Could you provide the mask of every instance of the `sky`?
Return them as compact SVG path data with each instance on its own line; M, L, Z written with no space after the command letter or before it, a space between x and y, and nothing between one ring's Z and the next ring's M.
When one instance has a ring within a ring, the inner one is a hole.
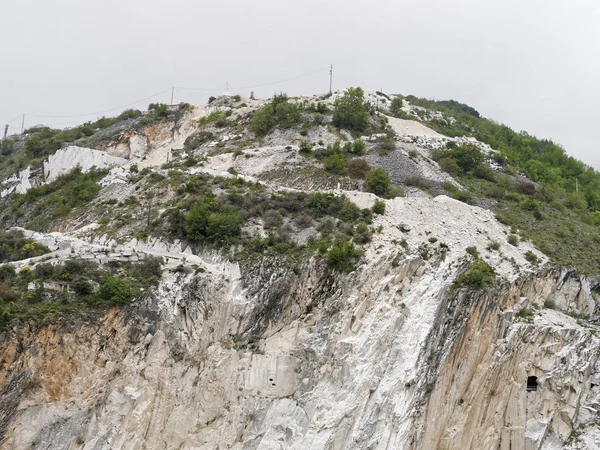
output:
M600 170L596 115L600 99L597 76L600 72L600 3L596 0L423 0L373 0L369 2L353 0L252 0L193 1L189 0L104 0L92 3L79 0L22 0L4 3L0 9L2 53L0 60L0 126L9 122L11 133L20 131L23 112L26 127L42 123L59 128L118 113L126 107L146 108L149 102L169 102L174 85L174 102L204 103L209 95L220 95L229 86L229 92L266 98L279 91L294 95L323 93L329 90L328 65L333 64L333 90L354 86L437 99L453 99L471 105L484 116L542 138L550 138L564 147L569 154Z

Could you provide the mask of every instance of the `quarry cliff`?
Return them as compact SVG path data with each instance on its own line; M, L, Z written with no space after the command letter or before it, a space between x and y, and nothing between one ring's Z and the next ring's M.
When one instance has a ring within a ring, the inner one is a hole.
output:
M32 129L2 142L0 216L4 230L0 237L0 449L462 449L538 450L600 449L599 231L595 195L599 175L544 142L492 123L467 105L351 89L330 95L262 100L224 95L205 105L152 105L147 113L132 111L70 130ZM570 186L573 173L582 185Z

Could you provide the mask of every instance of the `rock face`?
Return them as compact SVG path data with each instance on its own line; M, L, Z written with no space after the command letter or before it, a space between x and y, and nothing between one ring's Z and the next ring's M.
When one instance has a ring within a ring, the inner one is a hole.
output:
M52 182L61 175L68 172L78 166L85 172L90 170L93 166L99 169L125 164L127 160L110 155L105 152L71 145L59 150L47 158L43 166L45 182Z
M332 271L317 257L293 267L274 257L255 258L236 265L213 253L194 254L179 241L165 243L155 238L118 244L92 232L100 226L89 222L73 233L23 233L50 248L48 255L13 263L18 271L39 261L62 261L76 256L100 262L135 261L149 255L164 257L165 270L158 288L129 306L37 328L15 328L0 335L0 449L148 449L225 449L248 450L292 449L523 450L600 449L600 341L597 335L598 285L573 271L549 266L547 258L525 241L517 247L506 243L508 229L496 221L492 212L442 196L385 200L385 214L373 216L374 233L359 267L349 274ZM195 109L179 122L158 124L137 135L128 132L105 144L102 151L69 147L50 157L44 168L46 178L51 179L79 163L83 168L117 166L100 182L104 192L134 194L126 162L157 171L172 150L181 151L186 138L197 130L196 120L208 111ZM189 172L231 177L230 168L256 183L277 179L284 167L299 168L304 160L287 144L289 130L271 134L271 144L247 152L248 158L229 153L206 155L203 165ZM419 157L401 164L398 157L373 157L373 161L398 167L398 179L410 170L436 182L450 181L427 156L427 148L439 146L446 140L424 127L393 119L404 152L419 148ZM495 270L499 280L492 289L473 291L453 284L469 265L464 251L474 248ZM372 194L338 188L328 191L344 195L360 208L370 208L377 198ZM19 190L27 189L31 174L25 173L12 180ZM173 269L193 262L199 268L193 273ZM531 252L540 260L540 266L528 263L524 253ZM370 94L373 100L387 104L380 95ZM268 188L295 189L282 183Z
M207 261L206 272L197 275L167 274L152 299L122 310L114 310L99 320L35 330L14 330L0 345L0 382L4 387L0 410L0 431L5 449L129 448L346 449L383 448L430 449L547 449L562 448L576 426L595 422L598 397L598 341L594 331L556 309L542 309L531 322L515 320L522 306L551 301L573 314L596 313L597 306L588 281L569 272L546 270L525 275L488 292L472 293L461 289L451 293L449 282L459 268L451 260L398 254L387 249L350 275L334 274L311 259L297 273L272 261L239 267L217 260ZM527 377L537 376L537 391L527 392Z

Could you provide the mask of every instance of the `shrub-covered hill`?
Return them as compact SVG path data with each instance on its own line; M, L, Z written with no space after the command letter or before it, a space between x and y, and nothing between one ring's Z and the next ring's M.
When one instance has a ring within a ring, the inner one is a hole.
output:
M537 138L524 132L516 132L507 126L482 117L474 108L456 101L434 101L409 95L403 98L406 107L397 114L403 118L419 121L447 137L472 137L496 150L493 155L486 155L478 145L447 143L446 147L431 152L443 170L455 177L467 191L458 191L454 186L446 186L451 196L471 203L477 199L490 199L500 221L511 226L514 233L513 244L518 245L517 234L531 241L558 265L573 265L586 274L600 274L600 268L600 173L567 153L564 148L550 140Z

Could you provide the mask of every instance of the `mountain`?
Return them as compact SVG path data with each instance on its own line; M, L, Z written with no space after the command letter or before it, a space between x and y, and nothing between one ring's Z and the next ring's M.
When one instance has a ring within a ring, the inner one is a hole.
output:
M281 94L267 100L222 95L201 106L151 104L147 112L131 111L62 131L39 126L1 142L0 255L0 448L11 449L571 449L600 449L599 257L600 175L550 141L515 132L456 101L439 102L353 88L333 94L294 98Z

